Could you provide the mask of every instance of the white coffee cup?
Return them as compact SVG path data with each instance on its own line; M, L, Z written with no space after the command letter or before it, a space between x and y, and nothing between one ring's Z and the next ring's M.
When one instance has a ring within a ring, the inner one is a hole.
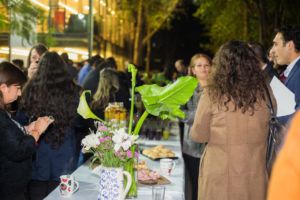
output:
M176 165L175 161L171 159L167 158L163 158L165 159L160 159L160 169L162 174L167 175L169 176L172 172L174 169Z
M62 196L69 197L75 192L79 189L79 183L76 181L75 180L73 175L63 175L61 176L60 177L60 183L59 187L60 193Z

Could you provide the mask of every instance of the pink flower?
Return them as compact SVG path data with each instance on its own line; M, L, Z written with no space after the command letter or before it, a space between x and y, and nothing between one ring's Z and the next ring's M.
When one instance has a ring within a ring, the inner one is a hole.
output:
M128 158L132 158L132 156L133 156L131 151L129 150L127 150L127 156Z
M116 154L115 155L119 157L120 156L121 156L120 152L118 151L114 153Z
M101 141L99 142L104 142L111 139L109 136L108 136L98 139Z
M98 126L98 131L102 132L107 131L108 131L108 128L105 126Z
M135 151L134 155L136 156L134 157L138 159L139 155L137 151Z

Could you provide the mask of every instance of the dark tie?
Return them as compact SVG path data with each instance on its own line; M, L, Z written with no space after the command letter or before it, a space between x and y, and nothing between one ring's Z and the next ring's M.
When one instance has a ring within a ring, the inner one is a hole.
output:
M286 79L286 78L283 72L279 75L279 79L282 80L280 81L284 83Z

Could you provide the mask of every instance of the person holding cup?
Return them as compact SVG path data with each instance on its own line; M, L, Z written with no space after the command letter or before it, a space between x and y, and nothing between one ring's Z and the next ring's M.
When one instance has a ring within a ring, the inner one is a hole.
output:
M38 63L40 59L40 58L44 53L48 51L48 49L45 45L41 44L37 44L30 49L28 58L27 63L26 73L27 73L29 79L31 79L36 72L38 68Z
M39 140L40 136L54 120L46 116L40 117L35 121L34 121L27 126L22 126L12 118L7 109L9 104L16 100L21 94L21 87L26 81L26 75L16 66L8 62L2 62L0 65L0 164L1 162L0 171L0 196L1 200L24 200L24 190L31 177L31 164L32 156L35 151L36 142Z

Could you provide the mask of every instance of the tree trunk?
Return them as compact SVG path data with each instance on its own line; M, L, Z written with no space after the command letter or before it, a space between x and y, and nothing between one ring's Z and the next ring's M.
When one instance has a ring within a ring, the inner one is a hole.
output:
M244 7L243 18L243 40L246 40L244 41L248 40L248 14L247 9L248 8Z
M134 47L134 52L133 63L139 66L140 65L139 60L141 59L139 59L141 55L140 46L141 38L142 24L142 20L143 4L143 0L139 0L138 3L139 3L138 7L137 18L137 26L135 34Z
M268 31L269 33L269 28L270 24L268 24L268 21L266 1L265 0L262 0L258 1L258 12L259 16L260 34L259 42L263 44L261 45L267 46L268 42L268 40L270 40Z
M150 70L150 65L151 61L150 63L151 53L151 38L152 37L148 38L147 42L146 57L146 73L149 74ZM149 34L150 30L149 25L147 29L147 34Z

